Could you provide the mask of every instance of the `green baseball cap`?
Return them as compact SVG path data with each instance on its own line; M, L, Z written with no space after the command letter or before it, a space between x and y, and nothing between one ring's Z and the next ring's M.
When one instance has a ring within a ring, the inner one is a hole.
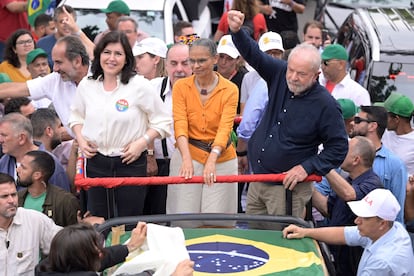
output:
M331 44L327 46L326 46L321 55L321 59L324 60L338 59L339 60L348 60L348 54L346 50L342 45L338 44Z
M5 73L0 73L0 83L11 82L12 82L9 76Z
M36 48L28 53L26 59L26 64L31 64L37 57L41 56L47 58L48 56L48 54L41 48Z
M106 13L110 13L114 12L126 15L130 15L130 10L128 6L124 1L120 0L116 0L111 2L110 2L107 8L105 9L101 9L102 12Z
M410 118L412 115L414 111L414 107L413 103L410 98L406 96L399 93L394 92L390 94L390 95L386 100L383 105L387 111L393 113L402 117Z
M358 111L358 109L354 102L350 99L337 99L337 101L340 105L341 106L342 114L344 120L352 118Z

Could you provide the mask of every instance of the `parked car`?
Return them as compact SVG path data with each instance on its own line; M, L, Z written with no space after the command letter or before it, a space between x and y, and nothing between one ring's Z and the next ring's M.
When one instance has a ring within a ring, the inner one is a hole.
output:
M196 31L201 37L211 37L211 27L210 12L206 1L171 0L152 0L148 1L132 0L124 0L131 10L131 16L139 23L139 30L144 32L152 36L157 37L163 40L168 44L173 42L173 24L179 20L191 21ZM88 1L84 0L66 0L65 4L72 6L77 11L77 22L84 32L93 40L97 34L107 29L106 21L106 15L99 10L107 7L111 0Z
M358 9L351 13L340 28L338 34L336 42L342 44L348 51L350 57L349 62L351 76L368 90L370 94L372 102L384 101L388 97L391 92L398 92L406 95L414 101L414 49L413 45L414 37L414 14L413 10L406 8L367 8L363 9Z
M382 8L391 7L402 7L413 8L414 3L413 0L317 0L314 17L314 19L320 21L325 27L328 31L331 37L335 37L337 32L344 21L353 10L357 8L384 7Z

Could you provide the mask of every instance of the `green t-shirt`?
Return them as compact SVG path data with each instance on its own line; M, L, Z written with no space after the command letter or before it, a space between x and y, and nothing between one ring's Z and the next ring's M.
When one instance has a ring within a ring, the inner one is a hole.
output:
M30 209L35 210L41 212L43 212L43 206L46 196L46 191L37 197L33 197L28 193L25 200L23 208Z

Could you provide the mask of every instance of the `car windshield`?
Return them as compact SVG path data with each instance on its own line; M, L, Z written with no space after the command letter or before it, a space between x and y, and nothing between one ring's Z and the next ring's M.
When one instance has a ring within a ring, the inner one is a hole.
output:
M163 24L164 20L162 11L131 11L130 16L136 20L137 20L139 26L139 30L144 32L151 36L154 36L164 40L165 36L164 26ZM105 14L98 10L86 9L77 10L77 22L82 29L87 35L93 41L96 35L101 32L107 29L106 18Z
M410 98L414 101L414 93L411 92L414 85L414 64L395 63L385 62L375 62L373 66L372 76L368 85L368 90L370 91L371 97L373 102L379 102L384 101L387 96L392 92L396 92L404 94Z
M411 0L330 0L329 3L344 5L355 7L358 6L372 6L391 7L410 7L411 3Z

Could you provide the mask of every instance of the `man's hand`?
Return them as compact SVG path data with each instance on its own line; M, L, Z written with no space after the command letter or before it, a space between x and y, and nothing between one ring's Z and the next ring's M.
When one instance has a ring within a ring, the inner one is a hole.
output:
M194 262L188 259L185 260L181 261L177 266L175 270L172 275L173 276L189 276L193 275L194 269L193 270Z
M283 181L283 186L284 184L285 189L293 190L298 182L303 182L301 181L305 180L308 175L307 173L302 166L303 165L297 165L288 171L287 170L285 177Z
M235 10L230 10L228 13L228 20L229 28L231 31L232 32L238 32L243 24L245 16L244 15L242 12Z
M304 234L305 229L292 224L283 229L283 237L289 239L298 239L306 237L305 236L305 232Z
M138 222L137 226L133 229L131 233L131 237L128 243L127 242L128 251L131 252L141 247L144 242L146 238L147 228L147 226L145 222Z
M80 209L77 212L77 219L78 223L82 223L81 222L90 224L92 225L101 224L105 222L105 220L103 217L93 216L91 215L89 211L87 211L82 217Z

